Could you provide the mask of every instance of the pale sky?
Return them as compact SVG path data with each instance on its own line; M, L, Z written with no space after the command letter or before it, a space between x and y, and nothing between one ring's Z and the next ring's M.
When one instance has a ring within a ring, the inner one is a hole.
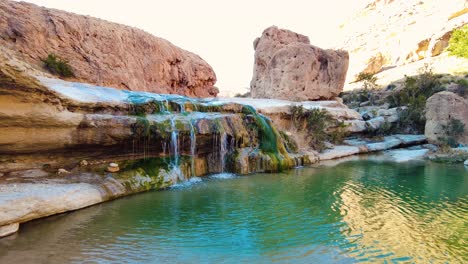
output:
M218 81L216 85L224 93L244 92L249 85L252 76L254 51L252 41L260 35L264 29L272 25L288 29L309 36L312 44L324 48L332 47L340 37L336 29L355 11L363 7L370 0L289 0L285 1L267 0L235 0L231 1L217 0L134 0L130 1L110 0L26 0L32 3L51 8L55 8L80 14L92 16L142 29L150 33L163 38L182 48L198 54L214 68Z

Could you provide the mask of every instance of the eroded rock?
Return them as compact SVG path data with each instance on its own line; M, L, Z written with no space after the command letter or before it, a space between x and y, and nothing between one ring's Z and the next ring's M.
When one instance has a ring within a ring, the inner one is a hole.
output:
M78 15L54 9L43 8L29 3L12 1L0 1L0 45L17 53L18 57L40 68L42 67L41 59L46 58L49 54L54 53L69 61L75 75L78 80L98 85L115 87L120 89L146 91L161 93L180 94L193 97L211 97L217 95L218 90L214 85L216 81L216 76L211 66L197 55L177 47L166 40L154 36L141 30L91 17Z
M426 103L426 117L425 134L429 140L435 142L440 140L441 138L454 137L459 143L468 144L468 99L465 99L451 92L444 91L435 94L428 99ZM447 127L453 120L459 120L464 126L463 134L458 135L447 135Z
M308 37L288 30L278 28L274 26L266 29L262 34L262 36L254 41L255 57L254 72L251 83L251 93L253 98L270 98L300 101L334 98L342 91L348 67L349 57L347 51L337 50L324 50L310 44Z

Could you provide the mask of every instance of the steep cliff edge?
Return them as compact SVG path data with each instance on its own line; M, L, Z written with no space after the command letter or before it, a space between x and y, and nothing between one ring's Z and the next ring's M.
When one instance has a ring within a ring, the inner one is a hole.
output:
M77 80L98 85L116 87L120 89L184 95L192 97L211 97L217 95L218 90L214 85L216 81L216 76L211 66L197 55L177 47L166 40L154 36L141 30L91 17L78 15L58 10L44 8L28 3L0 0L0 46L13 52L18 59L26 61L38 69L42 69L42 60L52 53L59 55L69 61Z

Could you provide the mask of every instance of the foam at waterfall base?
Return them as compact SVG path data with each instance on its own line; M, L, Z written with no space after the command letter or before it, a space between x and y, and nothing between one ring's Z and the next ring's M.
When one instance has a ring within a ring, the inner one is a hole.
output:
M231 173L217 173L219 174L214 174L210 176L210 178L215 179L230 179L234 178L239 177L238 175Z
M202 178L198 177L191 177L191 178L185 181L179 182L171 187L171 189L175 189L191 187L192 186L200 183L203 182Z

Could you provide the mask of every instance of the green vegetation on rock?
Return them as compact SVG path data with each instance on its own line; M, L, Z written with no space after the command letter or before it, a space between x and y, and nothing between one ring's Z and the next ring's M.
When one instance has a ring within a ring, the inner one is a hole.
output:
M67 60L60 57L52 53L50 54L49 54L47 58L43 59L44 67L50 72L55 75L58 75L62 77L74 77L73 69L72 68Z
M435 93L445 90L440 81L441 77L442 76L434 74L431 70L426 67L420 75L416 76L406 76L403 87L404 88L394 91L391 95L386 98L391 107L399 107L404 106L408 107L400 113L400 118L397 124L397 130L409 133L424 133L425 121L426 123L425 114L425 110L426 100Z
M439 140L442 144L451 147L457 147L458 145L457 137L463 134L465 130L465 124L459 120L457 119L451 119L447 125L443 125L443 129L445 134L445 137L440 137Z
M342 142L347 135L346 126L344 123L333 119L333 118L326 110L317 108L309 110L305 109L301 106L291 106L290 108L292 121L296 128L307 130L307 139L310 146L314 149L321 152L326 149L326 142L331 142L335 144Z

